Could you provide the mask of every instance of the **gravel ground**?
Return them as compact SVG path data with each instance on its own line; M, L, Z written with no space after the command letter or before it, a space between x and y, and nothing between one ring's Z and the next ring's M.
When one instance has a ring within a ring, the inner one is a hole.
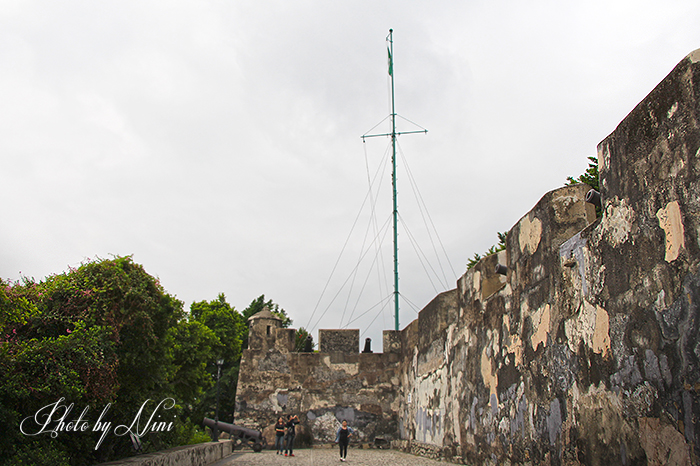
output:
M276 455L275 451L266 450L259 453L254 453L250 451L235 452L230 456L219 461L209 466L274 466L278 465L293 466L318 466L346 464L356 466L433 466L450 464L441 461L424 458L392 450L364 449L348 449L347 462L340 462L338 449L315 449L300 449L294 451L295 457L287 457Z

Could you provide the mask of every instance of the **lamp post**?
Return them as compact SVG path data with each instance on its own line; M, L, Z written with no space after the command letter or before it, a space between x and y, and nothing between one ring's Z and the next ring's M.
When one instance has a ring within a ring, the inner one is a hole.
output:
M224 363L224 359L219 359L216 361L217 367L217 389L216 400L215 423L214 432L215 442L219 440L218 424L219 416L219 396L220 392L219 387L219 383L221 372L221 368Z

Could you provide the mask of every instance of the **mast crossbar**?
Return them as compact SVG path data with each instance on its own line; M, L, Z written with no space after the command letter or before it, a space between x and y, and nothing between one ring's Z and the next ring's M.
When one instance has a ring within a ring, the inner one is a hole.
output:
M365 135L361 136L362 139L376 137L383 137L381 136L387 137L392 136L392 133L383 133L385 134L381 134ZM416 131L398 132L394 134L398 136L406 134L427 133L428 131L426 128L425 130Z

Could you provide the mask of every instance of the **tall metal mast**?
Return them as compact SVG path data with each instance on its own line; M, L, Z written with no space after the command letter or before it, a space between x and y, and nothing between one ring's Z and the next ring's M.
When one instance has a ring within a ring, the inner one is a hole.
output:
M391 77L391 94L392 112L391 116L392 130L391 134L392 146L392 178L393 200L393 225L394 247L394 290L395 324L395 330L399 331L399 286L398 263L398 237L397 224L398 215L397 200L396 177L396 118L394 92L393 52L393 31L391 28L387 37L389 44L388 54L389 64L389 73Z
M393 200L393 227L394 249L394 310L395 330L399 331L399 283L398 260L398 217L396 165L396 139L398 135L416 133L427 133L427 130L396 133L396 117L394 93L393 41L393 29L389 29L389 34L386 39L388 43L387 49L388 53L388 72L391 77L391 133L368 135L362 135L363 140L368 137L387 136L391 136L392 144L392 178Z

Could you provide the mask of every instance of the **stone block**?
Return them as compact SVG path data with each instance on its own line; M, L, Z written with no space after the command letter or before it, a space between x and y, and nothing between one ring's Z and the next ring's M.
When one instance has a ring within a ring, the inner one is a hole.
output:
M402 346L401 343L401 332L394 330L383 330L383 353L401 353Z
M331 330L327 329L321 329L319 332L319 347L321 353L341 352L348 353L359 353L359 329L335 329Z

